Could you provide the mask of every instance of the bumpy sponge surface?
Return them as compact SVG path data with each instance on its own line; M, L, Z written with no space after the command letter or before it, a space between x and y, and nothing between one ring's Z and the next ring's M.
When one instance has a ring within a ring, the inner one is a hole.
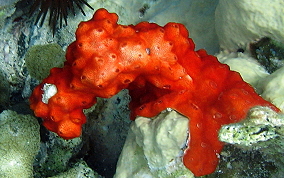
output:
M87 121L82 110L91 107L96 101L96 97L110 98L124 88L128 89L132 99L130 103L131 115L132 120L138 115L146 117L153 117L166 108L171 108L190 118L189 126L190 138L184 157L184 164L197 176L205 175L213 172L218 164L218 157L223 145L218 139L218 131L222 125L239 121L245 117L247 110L256 105L269 106L278 111L274 106L257 95L251 86L243 81L239 74L230 70L227 65L219 63L215 57L207 54L204 50L194 51L195 46L189 35L187 30L182 24L174 23L169 23L162 27L153 23L143 22L136 25L125 26L117 24L118 16L103 9L99 9L89 21L80 23L76 32L76 40L67 48L66 61L63 68L53 68L48 76L40 85L36 87L30 99L31 107L34 111L36 116L43 118L43 123L48 129L57 133L62 137L67 139L78 137L81 133L81 126ZM47 101L43 102L41 97L46 96L44 88L45 84L51 84L56 87L57 91L54 95L50 96Z

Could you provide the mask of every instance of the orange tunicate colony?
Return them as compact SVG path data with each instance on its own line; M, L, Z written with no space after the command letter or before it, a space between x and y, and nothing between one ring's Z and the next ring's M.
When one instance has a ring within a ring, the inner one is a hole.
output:
M43 125L67 140L81 135L81 126L86 122L86 118L82 110L90 107L96 103L96 97L109 98L113 96L123 89L128 89L132 99L129 105L132 112L130 116L133 120L137 116L153 117L166 108L171 108L190 118L189 127L190 139L183 158L184 164L197 176L213 173L218 163L218 155L222 149L223 145L218 139L218 131L222 125L237 122L244 119L248 110L257 105L268 106L279 112L279 110L270 103L258 96L250 85L244 82L238 73L230 70L228 66L219 62L215 57L207 54L205 50L194 51L195 45L189 37L187 29L180 23L169 23L162 27L154 23L142 22L136 25L125 26L117 24L118 16L103 9L98 9L90 21L80 23L76 32L76 39L68 48L66 54L66 61L63 68L52 68L50 74L40 85L36 87L30 99L31 107L34 111L35 115L43 119ZM54 84L57 89L57 93L49 99L47 104L42 101L43 89L44 84Z

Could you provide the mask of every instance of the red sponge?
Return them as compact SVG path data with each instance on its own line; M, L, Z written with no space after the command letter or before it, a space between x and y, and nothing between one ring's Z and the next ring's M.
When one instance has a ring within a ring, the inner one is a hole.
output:
M125 26L117 24L118 16L113 13L109 13L104 9L98 9L90 21L80 23L76 32L76 40L68 48L66 54L66 61L63 68L53 68L48 76L40 85L36 87L30 99L31 107L37 116L42 118L44 126L66 139L77 137L81 134L81 126L87 121L82 111L96 103L96 97L110 98L123 89L128 89L131 96L130 108L132 112L131 118L135 119L136 115L151 117L156 115L166 108L172 108L190 118L189 127L190 137L189 144L184 156L184 164L197 176L213 173L218 163L218 155L224 145L218 140L218 131L222 125L237 122L243 119L250 108L257 105L268 106L276 111L280 111L270 103L258 96L250 85L244 82L238 73L229 70L227 65L219 63L215 57L207 54L204 50L194 51L195 44L188 36L188 31L182 24L174 23L169 23L162 27L153 23L143 22L136 25ZM43 89L47 84L56 88L57 92L48 97L48 90Z

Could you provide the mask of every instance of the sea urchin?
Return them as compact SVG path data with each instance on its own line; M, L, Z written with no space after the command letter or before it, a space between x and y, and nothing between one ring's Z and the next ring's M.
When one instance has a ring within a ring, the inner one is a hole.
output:
M36 24L40 21L39 27L40 26L42 26L49 11L49 24L53 31L53 35L55 32L55 30L58 23L60 28L63 24L63 19L65 23L67 26L67 18L70 13L74 13L72 14L75 15L75 11L76 5L78 9L79 8L83 15L85 15L85 13L83 10L82 5L85 5L94 10L85 0L34 0L29 12L30 16L36 16L35 23Z

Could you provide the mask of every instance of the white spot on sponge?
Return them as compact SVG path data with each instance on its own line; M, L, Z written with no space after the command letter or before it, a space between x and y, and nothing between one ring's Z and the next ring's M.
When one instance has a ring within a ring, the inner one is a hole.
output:
M56 85L52 84L45 83L42 89L44 91L42 95L42 102L46 104L48 104L48 100L57 93L57 89Z

